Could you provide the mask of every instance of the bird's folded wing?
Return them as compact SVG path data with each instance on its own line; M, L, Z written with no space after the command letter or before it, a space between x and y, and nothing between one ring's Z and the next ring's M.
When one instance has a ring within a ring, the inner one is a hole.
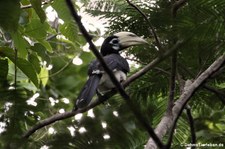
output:
M117 54L111 54L103 57L107 65L112 71L116 69L116 70L120 70L124 72L125 73L129 72L129 67L128 62L124 58ZM94 60L94 62L93 60L89 66L88 70L88 74L91 75L97 72L101 73L105 71L104 70L99 61L98 60Z

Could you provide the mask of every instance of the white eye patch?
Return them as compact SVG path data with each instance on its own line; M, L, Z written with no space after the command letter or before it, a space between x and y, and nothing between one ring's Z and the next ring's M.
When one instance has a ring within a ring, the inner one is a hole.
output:
M109 43L111 44L113 49L115 50L119 50L120 49L119 40L118 38L113 38Z

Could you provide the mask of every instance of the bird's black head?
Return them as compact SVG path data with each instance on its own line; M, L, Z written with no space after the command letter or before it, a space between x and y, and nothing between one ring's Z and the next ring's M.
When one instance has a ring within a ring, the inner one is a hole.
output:
M120 32L106 38L103 43L101 47L101 51L100 51L103 56L114 53L117 54L122 50L131 46L141 44L148 43L145 40L140 37L139 37L135 34L131 32Z

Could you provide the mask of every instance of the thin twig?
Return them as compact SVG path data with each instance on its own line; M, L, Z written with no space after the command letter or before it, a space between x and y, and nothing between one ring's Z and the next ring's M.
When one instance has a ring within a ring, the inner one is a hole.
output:
M169 94L169 98L167 108L166 114L168 117L172 117L173 119L173 111L172 111L174 104L174 96L176 84L175 85L176 78L176 74L177 58L177 52L174 52L173 56L171 58L171 72L170 83ZM172 142L172 138L169 143L168 141L167 148L170 148Z
M131 98L127 95L122 86L118 81L111 70L109 68L93 43L92 40L91 36L89 35L87 31L84 27L81 21L81 17L79 16L74 8L72 3L71 0L66 0L67 5L71 13L79 28L87 42L89 43L90 47L90 48L103 67L106 72L109 76L111 80L120 94L129 106L128 106L133 113L139 121L145 128L148 132L149 134L154 140L158 146L158 147L162 148L163 146L163 144L162 143L154 132L153 128L145 121L142 115L139 111L134 105L130 99Z
M72 64L74 58L73 58L68 62L61 68L56 72L52 74L51 74L47 77L52 77L57 75L63 71L67 68L68 68L70 64ZM43 77L42 76L42 78L43 78Z
M18 55L18 51L15 47L15 55L14 60L15 58L14 63L14 89L16 93L17 87L17 63Z
M177 58L177 52L174 52L173 56L171 58L171 73L170 82L169 97L167 108L167 114L172 115L172 110L174 102L174 96L176 85L176 74Z
M146 21L148 24L150 28L150 30L148 27L149 32L152 33L155 39L156 44L160 52L161 51L163 50L159 39L157 35L153 26L146 15L145 14L144 12L131 2L129 1L131 0L126 0L128 4L138 11L143 17Z
M186 111L189 123L190 127L191 135L191 144L196 144L196 137L194 124L194 120L192 116L190 107L188 105L186 108ZM195 146L192 146L191 149L195 149Z
M46 38L46 41L48 41L56 37L58 34L52 34L54 35L50 35L50 36Z

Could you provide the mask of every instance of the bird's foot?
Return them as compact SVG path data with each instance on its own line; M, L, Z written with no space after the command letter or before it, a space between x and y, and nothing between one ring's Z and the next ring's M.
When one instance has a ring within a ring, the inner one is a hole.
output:
M104 97L103 93L102 95L97 89L96 93L100 102L103 104L105 104Z
M77 111L78 109L79 108L75 105L72 110L73 111Z

